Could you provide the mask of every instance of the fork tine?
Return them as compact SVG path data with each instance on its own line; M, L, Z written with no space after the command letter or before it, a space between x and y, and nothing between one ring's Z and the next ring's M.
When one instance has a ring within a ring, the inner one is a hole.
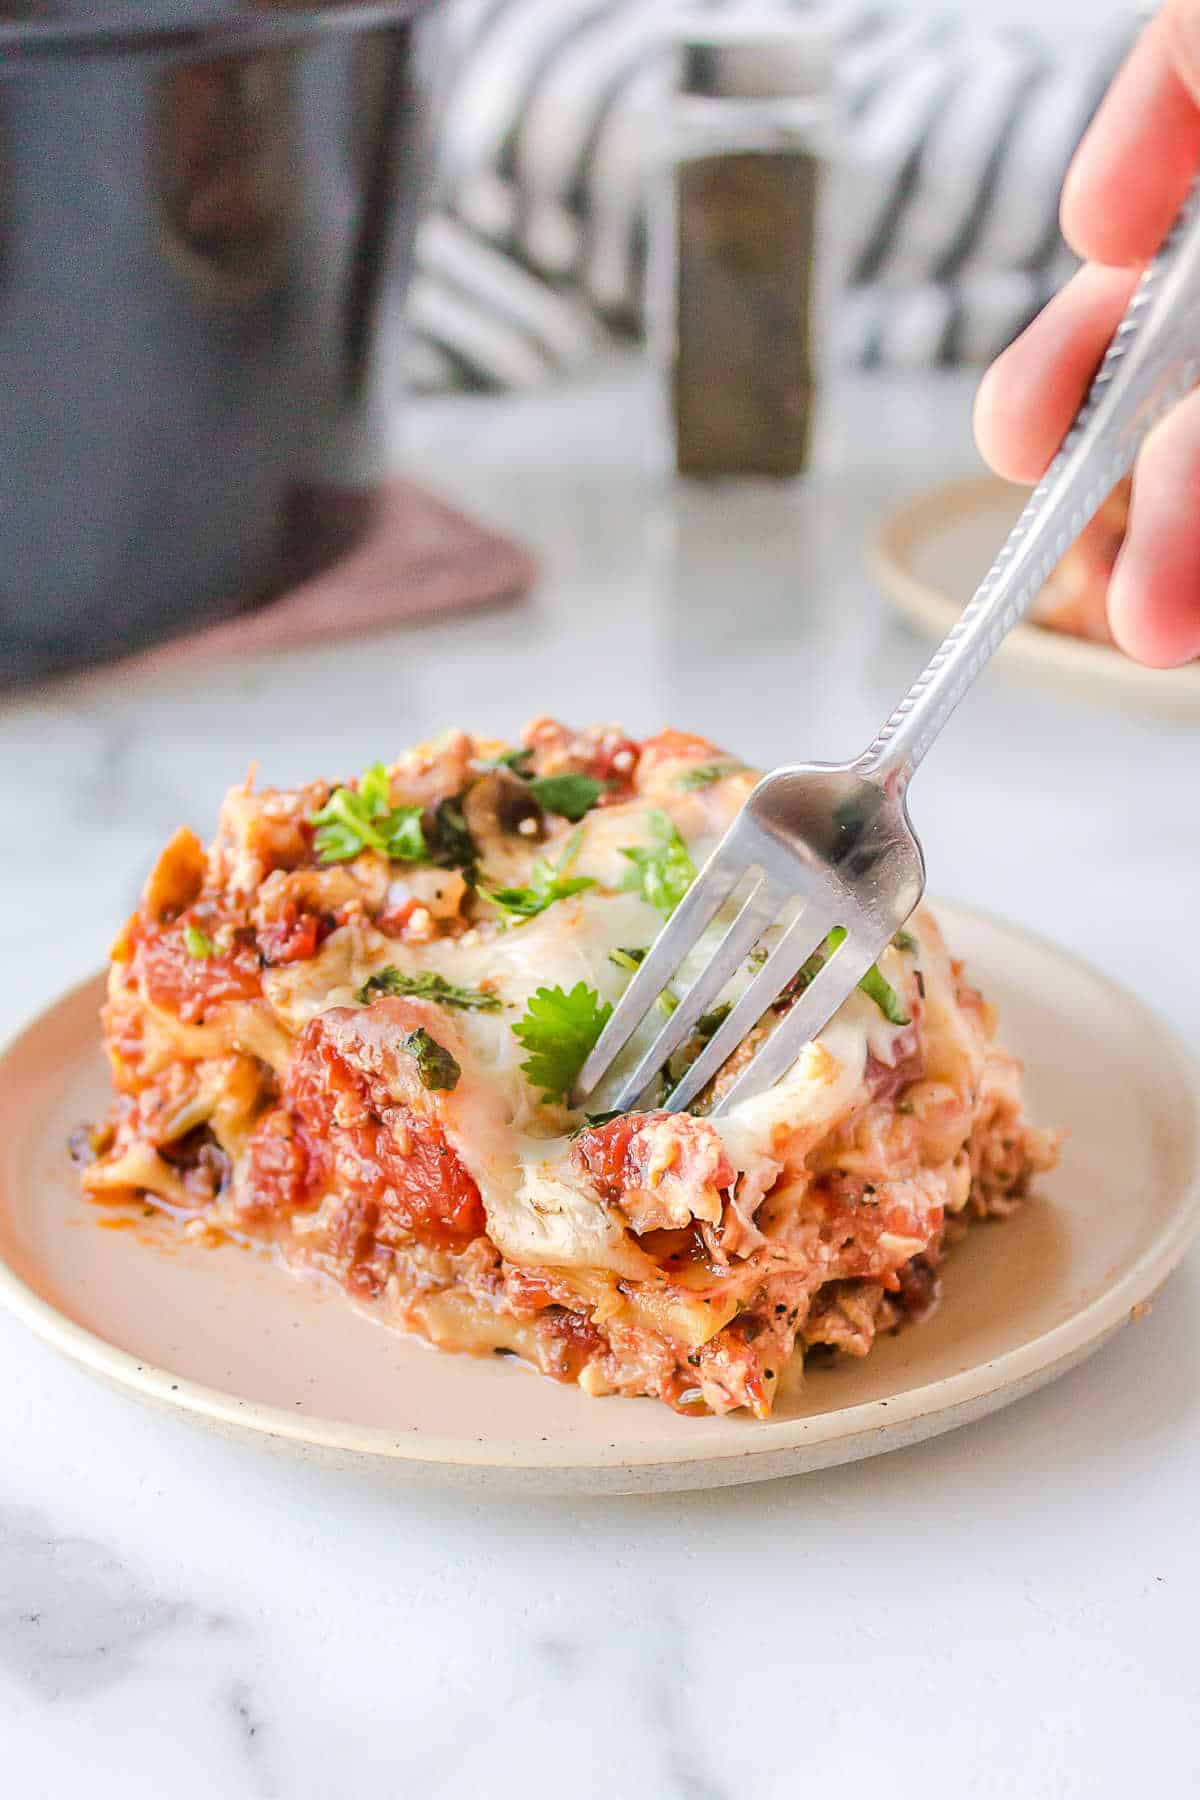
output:
M823 911L819 920L811 907L807 907L790 925L715 1033L672 1091L667 1103L673 1111L687 1106L764 1014L803 964L822 945L828 929Z
M647 955L620 999L579 1074L573 1096L577 1100L587 1095L597 1085L719 909L747 872L746 866L732 854L734 834L731 830L719 843L702 870L648 950Z
M632 1106L651 1078L690 1033L696 1020L714 1001L764 931L778 916L783 897L778 886L763 875L753 886L742 907L725 932L713 954L647 1048L613 1100L614 1107L622 1109Z
M810 985L741 1073L713 1111L720 1114L737 1102L749 1098L776 1083L794 1063L807 1043L818 1035L870 967L888 939L884 936L881 942L868 945L848 938L836 949ZM667 1104L674 1107L674 1094Z

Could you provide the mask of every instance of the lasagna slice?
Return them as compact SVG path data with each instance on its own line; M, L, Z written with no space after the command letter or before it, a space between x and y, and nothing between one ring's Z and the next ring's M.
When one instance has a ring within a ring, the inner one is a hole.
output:
M707 1016L632 1114L590 1116L568 1104L574 1077L638 961L753 784L753 773L703 739L669 730L639 743L613 728L576 732L539 719L516 748L452 731L344 784L229 793L210 849L183 829L167 844L114 948L103 1026L116 1094L107 1122L92 1133L82 1184L92 1200L155 1206L195 1237L270 1245L295 1271L323 1275L380 1321L453 1351L511 1354L592 1394L654 1395L680 1411L767 1415L783 1368L815 1346L863 1356L877 1335L925 1312L936 1300L944 1248L971 1218L1005 1214L1052 1159L1051 1141L1024 1119L1017 1064L993 1041L993 1017L922 910L774 1090L706 1117L733 1071L815 972L806 967L689 1113L667 1113L660 1100L720 1018Z

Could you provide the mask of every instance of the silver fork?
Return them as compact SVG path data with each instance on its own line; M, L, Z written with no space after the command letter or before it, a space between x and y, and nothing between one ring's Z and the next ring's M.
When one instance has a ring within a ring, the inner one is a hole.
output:
M866 750L850 764L808 764L777 769L759 782L641 963L580 1073L576 1098L592 1093L723 905L741 903L710 958L607 1104L627 1111L709 1010L767 930L788 914L780 936L725 1018L663 1102L670 1111L687 1107L812 957L823 958L789 1009L723 1094L715 1113L766 1089L782 1076L843 1003L911 913L925 887L924 859L907 811L907 788L914 772L968 689L1103 499L1129 470L1150 427L1200 379L1200 186L1198 179L1154 262L1146 270L1067 436L979 588L945 640Z

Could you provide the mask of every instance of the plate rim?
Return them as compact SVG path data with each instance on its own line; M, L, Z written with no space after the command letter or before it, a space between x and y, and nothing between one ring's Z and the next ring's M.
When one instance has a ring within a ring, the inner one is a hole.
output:
M894 608L924 635L935 638L946 634L960 615L963 604L943 588L915 572L910 563L913 541L932 529L955 521L1000 496L1026 496L1029 490L990 473L949 479L921 490L887 513L867 546L867 561L877 584ZM1010 666L1021 662L1041 676L1107 690L1167 707L1200 706L1200 660L1171 669L1155 669L1132 661L1112 647L1042 627L1026 619L1016 625L1000 646L996 656Z
M1067 1319L1000 1355L886 1397L799 1418L755 1423L746 1442L705 1443L702 1420L694 1439L663 1446L650 1437L619 1447L598 1441L563 1457L551 1441L512 1448L482 1440L419 1433L412 1442L404 1433L317 1416L301 1415L181 1376L119 1347L70 1317L26 1282L0 1246L0 1306L66 1358L136 1398L182 1413L194 1421L311 1451L338 1453L428 1474L578 1479L669 1474L676 1485L696 1485L700 1474L712 1485L788 1473L788 1464L835 1446L841 1462L913 1440L903 1429L923 1420L929 1437L1018 1399L1090 1355L1156 1293L1200 1234L1200 1061L1175 1030L1132 989L1052 938L979 907L934 899L933 911L1020 936L1075 968L1141 1014L1168 1050L1189 1097L1190 1167L1170 1219L1116 1282ZM17 1028L0 1046L1 1077L31 1035L103 989L107 971L101 970L76 982Z

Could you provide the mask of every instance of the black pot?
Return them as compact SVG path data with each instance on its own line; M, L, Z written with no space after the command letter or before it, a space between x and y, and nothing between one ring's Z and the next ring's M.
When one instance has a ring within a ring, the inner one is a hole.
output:
M367 486L378 473L379 371L374 353L382 300L393 317L404 285L424 176L433 5L427 0L309 6L276 0L109 0L109 6L0 2L0 679L7 680L135 649L225 615L270 591L282 576L290 521L323 484Z

